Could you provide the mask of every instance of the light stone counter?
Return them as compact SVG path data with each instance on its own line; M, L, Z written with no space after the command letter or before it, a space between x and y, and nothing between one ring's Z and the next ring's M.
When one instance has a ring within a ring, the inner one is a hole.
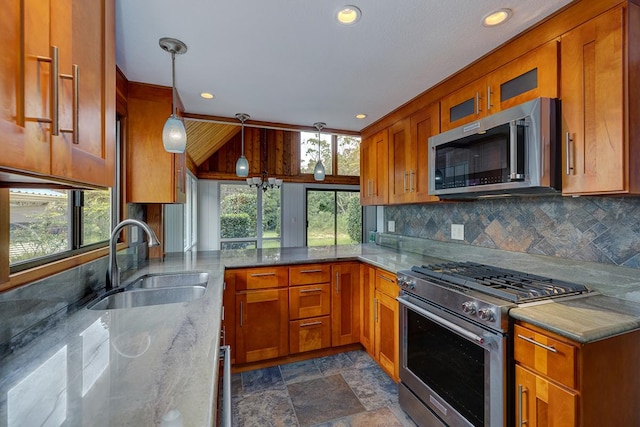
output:
M637 328L640 314L636 309L640 296L639 271L501 251L409 238L390 238L384 235L379 240L392 248L372 244L348 246L203 252L169 257L163 262L152 262L132 275L127 281L146 273L193 270L210 272L210 279L205 296L193 302L117 310L95 311L82 307L47 325L48 329L13 349L0 365L0 426L152 426L160 424L164 415L173 410L180 412L184 426L210 426L215 416L212 411L217 391L217 369L224 268L350 260L360 260L392 272L407 269L414 265L450 260L482 262L562 279L582 282L602 292L620 296L632 301L619 304L611 298L593 297L570 303L556 303L512 310L514 316L548 328L563 328L563 334L575 339L595 333L608 334ZM591 322L582 321L576 310L586 316L592 311Z

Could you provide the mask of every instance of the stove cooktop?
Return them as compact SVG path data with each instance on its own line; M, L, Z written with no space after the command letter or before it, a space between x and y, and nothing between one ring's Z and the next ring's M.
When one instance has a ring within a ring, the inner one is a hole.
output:
M452 262L448 263L434 264L413 267L411 271L426 276L425 279L435 279L442 283L448 283L468 289L474 290L509 302L520 303L557 297L573 295L590 292L586 286L579 284L492 266L470 262Z

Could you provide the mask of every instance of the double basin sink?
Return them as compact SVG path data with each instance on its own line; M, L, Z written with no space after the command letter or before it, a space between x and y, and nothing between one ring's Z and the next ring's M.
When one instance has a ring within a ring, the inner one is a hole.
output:
M204 296L209 278L209 273L199 272L178 272L180 273L148 274L140 277L125 286L109 291L86 307L93 310L103 310L127 308L189 302Z

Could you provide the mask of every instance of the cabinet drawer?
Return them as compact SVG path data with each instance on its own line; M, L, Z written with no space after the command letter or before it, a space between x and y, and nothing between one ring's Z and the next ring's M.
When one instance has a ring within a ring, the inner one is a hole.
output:
M396 275L386 271L376 269L375 286L376 290L378 290L394 298L398 296L399 292L399 288L397 285Z
M514 357L516 361L538 372L571 388L576 388L576 347L556 340L541 333L535 332L519 325L515 325L514 330Z
M302 285L318 283L326 283L330 281L330 264L313 264L289 268L289 285Z
M331 343L331 321L329 316L323 316L314 318L290 321L290 354L326 348L330 347Z
M304 318L321 316L330 314L331 304L331 288L329 283L324 284L320 284L301 286L289 287L289 314L291 320Z
M284 287L288 285L288 268L283 268L268 267L266 268L257 268L238 270L236 273L236 290L258 289Z

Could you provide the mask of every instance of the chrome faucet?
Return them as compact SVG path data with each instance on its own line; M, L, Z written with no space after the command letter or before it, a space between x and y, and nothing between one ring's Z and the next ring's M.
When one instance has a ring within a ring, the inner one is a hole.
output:
M130 225L136 225L143 229L146 233L149 240L148 245L150 247L158 246L160 243L154 231L145 222L134 219L125 219L115 226L111 234L110 240L109 263L107 270L106 284L105 286L107 291L117 288L120 284L120 276L116 254L117 238L123 227Z

